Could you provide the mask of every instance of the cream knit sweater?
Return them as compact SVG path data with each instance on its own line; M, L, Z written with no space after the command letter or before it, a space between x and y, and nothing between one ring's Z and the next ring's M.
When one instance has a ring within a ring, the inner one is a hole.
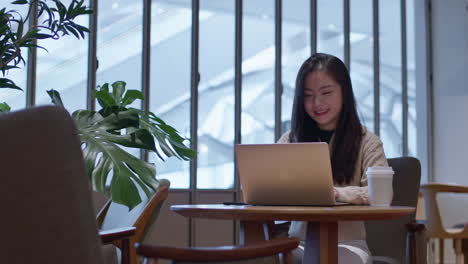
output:
M355 169L352 181L347 185L336 185L335 187L338 193L338 201L347 202L354 204L368 204L367 178L365 172L368 167L377 166L388 166L387 160L384 153L382 143L378 137L364 127L363 128L363 136L359 153L356 161L358 165ZM344 221L338 223L338 238L340 241L351 240L364 240L366 239L364 224L362 221ZM289 231L289 235L305 240L306 222L293 221ZM289 138L289 132L286 132L278 141L278 143L290 143ZM330 149L330 154L333 146L333 136L332 136L329 147Z

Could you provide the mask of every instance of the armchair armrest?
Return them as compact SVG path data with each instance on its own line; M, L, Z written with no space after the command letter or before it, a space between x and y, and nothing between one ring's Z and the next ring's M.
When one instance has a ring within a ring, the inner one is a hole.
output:
M199 262L218 261L230 261L263 257L277 255L275 254L289 252L298 247L300 241L296 238L280 238L245 246L231 246L213 247L191 248L181 248L175 247L155 246L136 243L137 254L146 257L155 259L159 258L166 259L170 259L176 261L195 261Z
M425 184L421 185L422 188L434 190L432 191L436 192L442 192L461 193L468 193L468 186L458 185L445 184L435 183L428 183L430 184Z
M130 255L132 250L134 250L133 246L130 242L130 238L134 236L136 232L136 227L124 227L122 228L118 228L106 230L103 230L99 232L101 239L104 244L113 243L120 248L122 252L121 259L122 264L130 264Z
M136 228L134 227L124 227L122 228L118 228L106 230L103 230L99 231L99 234L103 243L111 243L117 240L129 239L131 237L136 234Z

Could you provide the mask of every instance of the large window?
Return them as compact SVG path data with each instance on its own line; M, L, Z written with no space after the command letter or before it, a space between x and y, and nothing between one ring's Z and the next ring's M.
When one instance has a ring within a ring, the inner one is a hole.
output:
M196 134L191 140L197 145L198 159L192 163L170 158L163 163L151 154L148 159L157 165L157 177L169 179L175 189L205 190L210 189L237 189L233 146L237 143L275 143L275 130L279 125L282 134L290 128L291 111L297 72L302 62L311 55L312 48L315 43L318 52L331 53L342 59L349 56L351 77L361 119L364 125L381 136L388 157L413 155L425 160L427 153L418 144L428 131L416 125L417 121L426 118L425 113L416 112L416 104L425 104L425 97L416 95L414 41L414 0L380 0L378 10L374 9L374 0L349 1L349 10L342 0L303 0L287 1L271 0L243 0L242 16L241 54L236 54L236 0L151 0L150 48L149 72L143 72L143 56L144 0L97 0L97 28L91 28L97 32L96 58L89 58L90 47L88 41L67 37L58 41L42 41L38 44L48 47L48 52L38 51L36 72L29 72L29 77L37 75L35 104L44 104L49 102L45 91L52 88L61 91L66 106L71 111L86 107L91 95L87 93L89 61L94 59L98 61L96 84L125 80L129 89L143 90L142 81L146 75L150 80L149 93L149 109L180 131L186 137ZM6 101L15 109L26 107L26 93L0 88L0 101ZM26 89L26 69L11 71L7 76ZM241 106L236 108L236 75L241 77ZM240 141L236 142L235 120L240 117ZM349 25L349 55L345 50L346 25ZM279 73L282 81L282 94L276 93L277 82ZM192 58L198 58L198 74L192 71ZM278 60L276 51L280 48L281 71L275 71ZM192 108L192 94L197 94L198 108ZM236 74L235 67L236 57L240 62L241 72ZM281 23L281 39L277 38L277 23ZM198 24L192 24L192 15L199 16ZM374 41L375 26L379 29L378 40ZM276 15L277 7L281 7L281 21ZM191 81L199 77L198 85L192 86ZM377 21L372 19L376 10L379 17ZM11 0L0 0L3 7ZM316 21L316 30L311 29L312 21ZM316 13L312 12L312 3L316 3ZM349 22L345 18L345 12L349 11ZM281 106L274 104L281 97ZM139 108L144 107L136 102L133 106ZM408 118L405 128L405 111ZM88 21L78 21L88 26ZM191 126L196 123L197 131ZM379 108L374 102L380 101ZM282 122L276 123L278 116ZM402 59L406 53L406 62ZM374 52L378 48L378 55Z

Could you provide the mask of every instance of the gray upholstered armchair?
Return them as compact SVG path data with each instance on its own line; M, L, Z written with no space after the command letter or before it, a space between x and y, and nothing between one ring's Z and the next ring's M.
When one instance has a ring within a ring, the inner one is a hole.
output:
M366 221L366 233L368 246L373 256L374 263L426 263L425 254L425 241L424 234L417 232L421 227L414 224L415 220L415 212L413 214L393 220L375 221ZM416 158L408 157L397 158L389 159L388 162L395 172L393 184L394 195L392 205L417 207L421 173L421 167L419 162ZM420 240L417 244L415 240Z
M111 231L98 235L95 217L92 207L90 187L74 122L65 110L57 107L46 106L0 115L0 156L1 172L0 197L3 212L0 222L4 239L0 242L1 262L12 264L18 263L77 264L102 264L102 241L110 242L116 239L127 241L135 232L134 227Z

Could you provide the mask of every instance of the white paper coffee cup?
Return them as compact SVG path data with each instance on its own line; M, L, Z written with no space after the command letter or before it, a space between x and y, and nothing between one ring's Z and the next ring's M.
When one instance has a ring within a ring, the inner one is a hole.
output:
M391 167L369 167L366 172L368 183L368 195L369 201L371 206L390 206L393 198L393 178L394 172Z

